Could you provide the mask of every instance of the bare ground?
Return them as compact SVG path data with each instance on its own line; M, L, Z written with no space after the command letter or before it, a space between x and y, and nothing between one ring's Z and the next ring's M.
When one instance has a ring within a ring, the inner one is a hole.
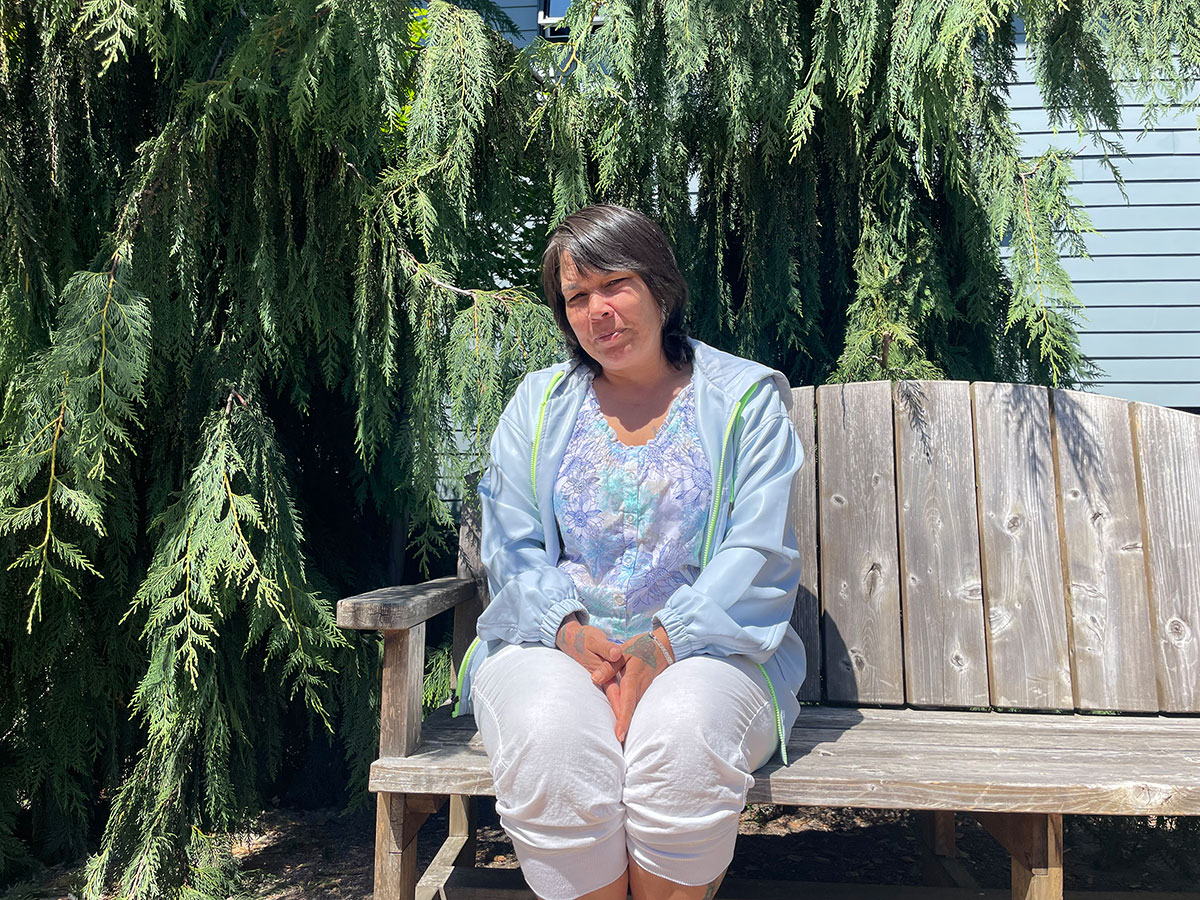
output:
M743 815L739 842L730 876L803 881L920 884L920 855L915 818L910 813L829 808L803 809L753 805ZM276 810L265 815L258 830L237 843L254 900L370 900L374 813L343 816L331 811L303 812ZM1171 823L1067 817L1065 829L1066 889L1173 891L1195 890L1200 880L1200 852L1194 836L1169 828ZM1007 888L1009 883L1008 858L988 834L966 816L958 816L959 859L983 888ZM487 798L480 801L480 837L476 859L479 866L516 868L516 861ZM447 831L445 811L427 821L418 838L423 867L436 851Z
M920 851L915 820L912 813L831 808L798 809L763 805L750 807L742 816L741 835L730 875L737 878L887 884L920 884ZM374 810L345 814L339 811L278 808L264 813L251 831L235 836L234 849L246 878L244 900L371 900ZM1177 828L1172 820L1065 818L1065 877L1067 890L1148 891L1195 891L1200 883L1200 828ZM1007 888L1009 881L1008 858L988 834L966 816L957 817L959 860L983 888ZM481 867L517 868L512 848L498 824L490 799L480 800L480 836L476 860ZM79 867L61 867L45 872L40 880L0 896L4 900L76 900L72 890L79 882ZM424 868L448 831L445 810L425 823L418 839Z

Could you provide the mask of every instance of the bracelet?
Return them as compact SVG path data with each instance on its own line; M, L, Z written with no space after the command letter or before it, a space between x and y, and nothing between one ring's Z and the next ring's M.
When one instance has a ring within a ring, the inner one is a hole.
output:
M651 632L647 632L648 635L657 647L662 653L669 665L674 664L675 660L673 655L661 641Z

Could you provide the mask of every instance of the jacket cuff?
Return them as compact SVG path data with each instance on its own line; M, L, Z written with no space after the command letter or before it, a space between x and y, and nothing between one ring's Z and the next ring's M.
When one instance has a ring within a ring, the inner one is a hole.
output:
M666 632L671 645L671 649L676 661L687 658L696 654L699 648L691 637L686 632L683 620L678 612L667 606L657 612L653 618Z
M573 612L580 612L586 616L586 610L572 591L570 596L565 597L553 604L546 612L541 622L540 629L541 642L548 647L556 647L557 633L564 619Z

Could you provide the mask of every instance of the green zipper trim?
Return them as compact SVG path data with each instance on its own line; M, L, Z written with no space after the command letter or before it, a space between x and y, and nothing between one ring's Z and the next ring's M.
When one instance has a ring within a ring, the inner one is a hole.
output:
M730 436L734 428L757 385L755 383L742 396L728 422L725 430L716 481L716 489L710 515L701 561L701 568L705 567L710 558L715 530L720 508L724 500L724 477L726 454L728 449Z
M461 713L461 707L463 696L464 681L472 657L480 642L480 638L477 636L469 646L460 665L457 682L456 702L452 713L453 717L458 717Z
M757 665L767 684L774 708L776 727L778 732L780 753L784 766L788 765L786 745L786 739L784 733L782 716L776 694L770 678L762 664Z
M551 393L559 381L564 377L565 373L560 371L554 375L545 391L539 410L536 430L534 436L531 460L531 482L535 509L538 505L536 479L536 465L544 421L545 409Z

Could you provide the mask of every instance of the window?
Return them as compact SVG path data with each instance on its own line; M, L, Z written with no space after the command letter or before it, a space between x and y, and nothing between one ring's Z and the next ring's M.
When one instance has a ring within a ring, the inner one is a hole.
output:
M562 21L570 5L571 0L541 0L541 6L538 16L538 24L543 36L552 41L567 41L569 34L569 29L563 26ZM593 27L598 26L604 20L599 15L593 19Z

